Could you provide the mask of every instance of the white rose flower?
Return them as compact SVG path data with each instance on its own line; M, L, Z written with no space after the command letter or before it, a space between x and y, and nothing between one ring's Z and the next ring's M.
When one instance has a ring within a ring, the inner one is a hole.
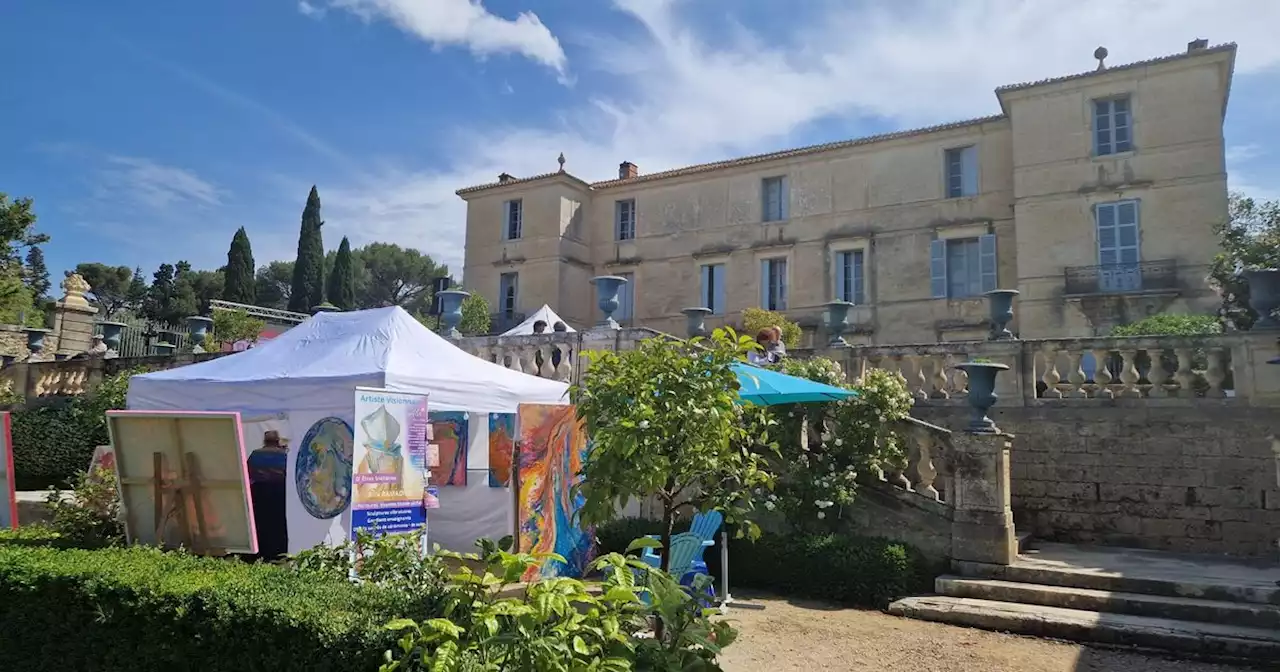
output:
M773 501L766 501L764 504L765 508L770 511L772 511L777 507Z
M641 429L646 429L649 427L649 423L647 420L643 420L637 425Z
M824 519L825 517L825 513L821 511L820 510L817 514L818 519Z
M838 438L836 438L834 442L837 447L844 445L842 439Z

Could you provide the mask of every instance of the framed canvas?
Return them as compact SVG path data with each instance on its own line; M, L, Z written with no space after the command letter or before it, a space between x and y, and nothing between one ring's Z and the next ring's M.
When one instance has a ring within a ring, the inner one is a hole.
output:
M16 529L19 523L14 476L14 460L11 436L11 414L3 411L0 415L0 470L0 528Z
M207 412L107 411L107 422L115 459L118 487L128 542L132 543L187 547L195 553L214 555L259 553L241 423L239 413Z

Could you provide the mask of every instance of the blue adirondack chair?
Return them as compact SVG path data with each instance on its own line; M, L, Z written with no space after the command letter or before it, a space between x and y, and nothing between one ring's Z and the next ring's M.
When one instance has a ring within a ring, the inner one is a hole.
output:
M673 554L669 572L673 577L678 577L681 584L688 586L692 585L694 577L699 574L708 574L707 566L703 557L705 549L714 545L715 537L723 522L723 516L718 510L695 515L689 532L677 534L672 537L673 548L676 538L688 535L699 540L699 544L695 549L687 567L676 563L677 556ZM641 558L648 564L654 567L660 567L661 560L655 549L645 548ZM709 597L714 598L714 587L708 587ZM660 540L660 535L649 535L650 538Z

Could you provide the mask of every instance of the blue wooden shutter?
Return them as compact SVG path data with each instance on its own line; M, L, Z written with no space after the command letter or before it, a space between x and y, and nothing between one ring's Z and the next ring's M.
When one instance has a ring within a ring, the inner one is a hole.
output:
M852 253L853 266L852 271L853 275L852 280L852 285L853 297L847 300L859 304L865 303L864 273L865 265L865 253L861 250L857 250Z
M845 281L846 277L848 257L851 254L847 252L837 252L835 256L834 273L834 279L835 285L834 298L839 301L854 301L847 294Z
M777 310L786 310L788 305L787 268L787 260L780 259L773 262L778 265L778 289Z
M996 237L993 233L979 236L979 252L980 260L979 264L981 277L981 290L985 292L995 290L997 286L997 271L998 267L996 249Z
M760 307L767 309L769 308L768 297L769 299L769 282L770 260L765 259L761 261L760 280Z
M700 268L700 288L699 305L702 307L711 308L714 313L715 307L713 303L711 291L712 287L711 282L712 266L703 264Z
M714 305L714 314L724 314L726 311L726 266L722 264L712 266L711 271L713 282L712 286L713 290L712 298Z
M961 175L962 185L961 190L964 197L978 194L978 152L976 146L970 146L961 150Z
M947 298L946 240L937 239L930 242L930 263L931 293L934 298Z
M779 211L781 215L780 219L785 220L789 219L789 193L787 176L784 176L778 179L779 185Z

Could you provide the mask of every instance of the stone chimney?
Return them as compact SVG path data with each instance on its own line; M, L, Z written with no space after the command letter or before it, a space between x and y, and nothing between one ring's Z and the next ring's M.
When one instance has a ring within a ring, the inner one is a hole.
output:
M624 161L619 166L618 179L625 179L636 178L638 175L638 169L637 165L628 161Z
M513 181L515 178L511 175L505 172L498 175L498 183L505 183Z
M1206 49L1208 46L1208 40L1203 38L1198 38L1189 42L1187 46L1187 52L1190 53L1200 50Z

